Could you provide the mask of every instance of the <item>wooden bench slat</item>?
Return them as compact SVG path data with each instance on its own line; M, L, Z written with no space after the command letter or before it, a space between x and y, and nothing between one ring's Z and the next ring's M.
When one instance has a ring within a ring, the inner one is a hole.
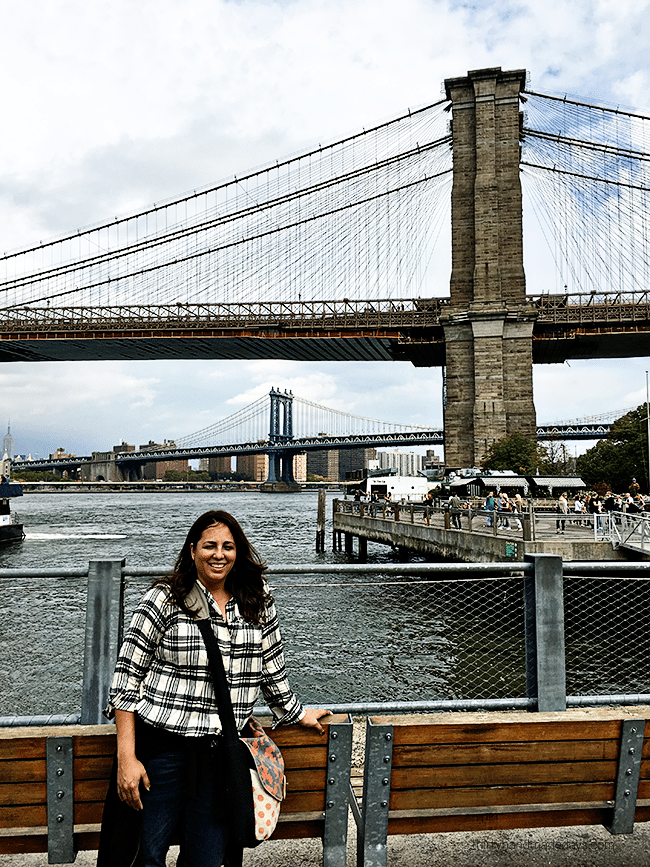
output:
M304 769L317 768L323 768L327 766L327 742L310 747L300 747L294 746L281 749L286 768L300 768Z
M587 738L593 740L615 740L620 738L621 726L620 719L588 722L578 721L561 723L557 721L549 722L538 722L534 721L485 724L473 724L469 722L465 724L413 725L395 725L394 738L395 746L437 743L462 744L568 740L581 741Z
M324 819L319 820L307 821L301 821L295 822L291 821L279 822L274 833L270 839L274 840L289 839L323 838L324 830Z
M74 757L73 768L75 780L80 779L108 779L111 771L114 759L114 755L107 756Z
M388 834L436 833L466 831L505 830L580 825L603 825L611 815L611 809L585 809L583 810L563 811L562 813L546 812L529 813L521 812L516 813L472 815L437 817L425 819L388 819Z
M47 809L45 804L41 805L7 806L0 807L0 828L15 828L47 825Z
M287 769L286 774L288 791L312 791L317 790L324 791L326 779L326 769L293 770Z
M371 723L381 725L394 725L395 731L430 727L439 728L446 726L462 728L473 725L484 727L488 731L499 725L542 725L551 724L570 725L577 723L582 727L603 722L612 722L620 726L622 719L650 719L650 705L628 705L626 706L571 708L561 712L493 711L465 712L466 711L420 714L370 715Z
M392 789L427 788L451 788L461 786L486 786L524 784L614 781L618 766L616 761L590 762L545 764L541 763L535 764L482 765L466 767L424 768L392 769L391 784Z
M606 760L617 760L619 749L619 740L555 741L533 741L512 743L462 744L442 744L395 746L393 750L392 767L459 765L474 765L496 763L547 762Z
M8 783L37 782L46 780L46 761L44 758L31 760L29 759L13 762L4 762L1 769L3 782Z
M282 804L282 808L281 812L285 814L292 814L304 811L323 811L325 808L325 794L321 791L315 792L288 792Z
M20 760L23 759L46 759L46 742L44 738L40 737L38 738L22 738L14 740L0 740L0 762Z
M605 801L613 799L615 791L614 782L595 782L597 783L508 786L509 785L477 788L464 787L451 789L415 789L390 791L389 808L407 810L421 808L442 809L446 807L472 807L484 805L488 806L508 804L537 803L566 803L578 800L586 802Z
M430 809L390 810L388 819L398 819L448 817L471 815L492 815L514 813L557 812L591 809L612 809L613 801L603 800L597 801L554 803L534 803L489 805L470 807L455 807Z
M47 792L46 781L41 782L0 784L0 806L12 805L46 804L47 798Z

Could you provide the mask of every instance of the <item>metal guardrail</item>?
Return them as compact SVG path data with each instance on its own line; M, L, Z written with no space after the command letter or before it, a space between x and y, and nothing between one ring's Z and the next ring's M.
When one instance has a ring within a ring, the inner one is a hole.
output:
M311 616L306 594L326 591L343 620L351 603L363 607L364 621L377 644L367 648L354 631L358 616L342 627L328 665L328 678L355 667L378 672L369 686L368 701L352 694L326 704L333 711L351 714L516 709L562 710L566 707L650 703L650 565L638 562L562 562L561 557L532 555L523 562L469 563L282 564L268 568L273 590L284 611L303 609L305 639L294 640L293 654L313 655L307 622ZM123 561L91 561L87 568L1 569L0 579L87 577L88 597L81 712L2 716L0 726L62 725L105 722L102 710L121 638L125 579L153 578L169 571L167 566L126 567ZM401 699L394 678L403 666L399 654L412 660L415 653L423 660L416 673L404 673L406 700ZM400 638L414 610L431 625L414 646L412 638ZM384 628L386 604L402 619L391 631ZM282 581L282 576L320 576L325 582ZM359 654L367 651L376 659L374 670ZM426 698L429 686L440 682L432 698ZM451 669L440 670L441 659ZM387 650L381 643L392 642Z

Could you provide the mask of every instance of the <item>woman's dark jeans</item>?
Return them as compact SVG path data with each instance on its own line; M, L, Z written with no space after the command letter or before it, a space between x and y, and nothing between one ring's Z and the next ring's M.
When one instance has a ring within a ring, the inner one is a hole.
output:
M228 823L225 813L220 755L220 747L210 748L204 738L198 750L195 738L175 738L173 743L167 743L163 749L144 759L151 786L149 791L142 791L141 864L145 867L165 867L167 853L174 838L180 842L180 863L185 867L221 867L228 839Z

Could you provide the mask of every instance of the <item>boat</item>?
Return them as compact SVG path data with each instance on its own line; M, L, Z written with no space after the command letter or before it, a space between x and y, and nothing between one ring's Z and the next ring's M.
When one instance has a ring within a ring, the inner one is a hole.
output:
M21 541L25 536L22 523L20 523L16 516L11 513L10 504L10 499L24 495L21 485L3 480L0 484L0 544Z

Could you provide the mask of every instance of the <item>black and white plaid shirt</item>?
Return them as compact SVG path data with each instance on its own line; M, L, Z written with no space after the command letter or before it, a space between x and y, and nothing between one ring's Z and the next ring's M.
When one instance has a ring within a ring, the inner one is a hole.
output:
M195 621L177 607L164 586L155 586L146 593L137 607L121 648L110 691L106 716L113 717L115 709L133 712L150 724L187 737L220 733L221 722L217 711L205 645ZM273 603L268 607L264 624L256 625L244 620L234 599L229 600L226 607L227 625L210 593L203 588L209 604L212 625L222 654L236 722L240 730L249 718L259 695L260 689L278 724L296 723L304 714L304 709L288 684L277 616Z

